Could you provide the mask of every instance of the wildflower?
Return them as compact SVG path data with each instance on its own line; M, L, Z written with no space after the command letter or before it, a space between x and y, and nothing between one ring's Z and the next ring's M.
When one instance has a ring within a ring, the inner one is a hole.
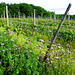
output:
M35 46L38 47L38 45Z
M46 51L45 49L44 51Z
M7 48L7 50L8 50L8 49Z
M13 34L13 31L10 32Z
M47 63L50 64L50 62Z
M6 50L1 50L4 52Z
M69 43L68 45L67 43L66 47L70 47Z
M50 32L51 32L51 30L47 31Z
M46 52L49 53L49 51Z
M13 47L17 47L18 46L14 44Z
M20 49L20 48L21 47L17 48Z
M28 59L30 57L28 54Z
M41 49L43 48L38 48Z
M47 61L49 61L49 58L47 58Z
M27 50L26 52L28 52Z
M19 27L19 26L18 25L18 27Z
M50 42L50 44L54 44L54 42Z
M40 44L39 46L41 46Z
M11 50L11 48L8 49Z
M75 49L73 49L74 54L75 53Z
M56 55L58 54L57 52Z
M32 52L31 49L30 52Z
M63 51L64 53L64 49L60 49Z
M44 48L43 45L42 48Z
M16 56L20 56L18 55L20 54L16 55Z
M56 59L61 59L58 57L53 57Z
M30 41L30 38L27 39Z
M59 49L62 47L58 46Z
M51 47L51 50L53 50L53 47Z
M51 52L54 53L54 51Z
M29 44L29 41L27 41L27 44Z
M33 60L35 60L34 57Z
M1 61L0 63L1 65Z
M5 43L1 43L2 47L4 44Z
M50 52L48 55L51 56Z
M69 54L71 54L70 50L69 52L68 50Z
M52 61L51 62L52 64Z
M52 44L51 46L53 47L55 45Z
M43 42L45 41L41 39L38 41Z
M50 49L48 48L47 48L48 50Z
M62 44L57 44L57 46L60 46Z
M19 38L16 39L19 40Z

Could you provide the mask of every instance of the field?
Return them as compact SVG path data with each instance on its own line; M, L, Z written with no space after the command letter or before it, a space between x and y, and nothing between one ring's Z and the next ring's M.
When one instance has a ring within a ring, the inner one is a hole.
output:
M56 38L54 43L51 48L50 53L46 61L43 61L43 59L46 53L47 49L47 45L50 45L51 40L57 29L60 22L60 20L56 20L56 22L54 25L54 21L49 19L36 19L36 23L34 26L33 19L29 18L22 19L14 18L16 19L10 18L9 21L9 35L7 29L8 29L7 25L6 20L0 19L0 75L33 75L74 75L75 73L75 40L75 21L71 20L70 20L69 25L67 20L65 20L65 21L60 29L60 30Z

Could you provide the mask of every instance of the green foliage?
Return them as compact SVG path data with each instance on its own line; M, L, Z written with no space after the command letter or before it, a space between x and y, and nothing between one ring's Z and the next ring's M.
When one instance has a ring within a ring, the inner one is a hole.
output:
M57 28L60 21L57 21L56 24L53 24L53 20L46 19L40 20L42 19L37 19L38 22L39 23L34 26L36 27L33 27L33 23L32 19L25 18L27 19L11 19L10 22L11 22L9 26L9 30L10 34L8 36L6 29L7 31L6 19L4 22L1 18L0 21L0 75L5 75L3 74L10 75L72 75L70 74L74 75L75 73L75 51L74 53L75 45L74 36L75 36L74 32L75 28L73 26L75 25L74 21L71 21L70 23L71 25L68 29L68 26L67 21L65 21L61 28L57 37L54 44L53 44L49 54L49 56L46 62L44 61L43 60L45 54L47 50L47 45L50 45L51 40ZM66 44L70 43L70 47L67 47ZM67 40L68 38L68 42Z

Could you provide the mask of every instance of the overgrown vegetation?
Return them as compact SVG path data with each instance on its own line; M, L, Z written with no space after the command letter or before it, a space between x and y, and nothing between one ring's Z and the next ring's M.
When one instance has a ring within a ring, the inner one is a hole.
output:
M55 25L53 20L45 19L36 19L36 26L35 24L33 28L33 19L29 18L30 19L14 19L10 18L9 23L10 21L9 30L10 34L8 35L6 30L7 24L6 25L6 20L0 19L0 75L5 75L3 74L10 75L74 75L75 73L75 40L75 22L71 20L69 25L67 21L66 20L63 24L56 39L54 44L52 45L49 56L46 61L47 62L43 61L44 56L47 50L47 45L49 45L54 34L55 33L58 26L60 22L60 21L57 20Z

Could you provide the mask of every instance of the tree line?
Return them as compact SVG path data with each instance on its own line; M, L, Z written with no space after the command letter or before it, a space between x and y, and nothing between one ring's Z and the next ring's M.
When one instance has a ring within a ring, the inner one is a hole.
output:
M5 2L1 2L3 3L0 3L0 15L2 15L4 13L2 12L6 10L6 5L8 6L9 14L10 15L13 17L14 17L14 14L18 16L20 12L21 17L22 16L25 15L25 17L32 16L34 15L34 8L35 10L36 17L42 16L43 17L50 17L50 15L54 16L52 15L55 13L47 11L43 8L39 6L35 6L32 4L23 3L17 4L13 3L15 4L7 4Z
M19 13L20 13L20 17L21 16L25 15L25 17L32 17L34 14L34 8L35 10L35 14L37 18L41 16L43 19L44 17L51 18L49 17L54 18L54 12L52 12L48 11L43 8L39 6L35 6L32 4L23 3L17 4L16 3L12 4L7 4L5 2L1 2L0 5L0 15L3 15L3 11L7 12L6 11L6 4L8 6L8 11L9 9L8 14L12 16L13 19L14 15L18 17ZM58 15L59 18L62 18L63 14L59 15L60 14L56 15L56 19ZM74 18L75 15L70 15L71 18ZM67 17L68 17L68 16L67 15Z

